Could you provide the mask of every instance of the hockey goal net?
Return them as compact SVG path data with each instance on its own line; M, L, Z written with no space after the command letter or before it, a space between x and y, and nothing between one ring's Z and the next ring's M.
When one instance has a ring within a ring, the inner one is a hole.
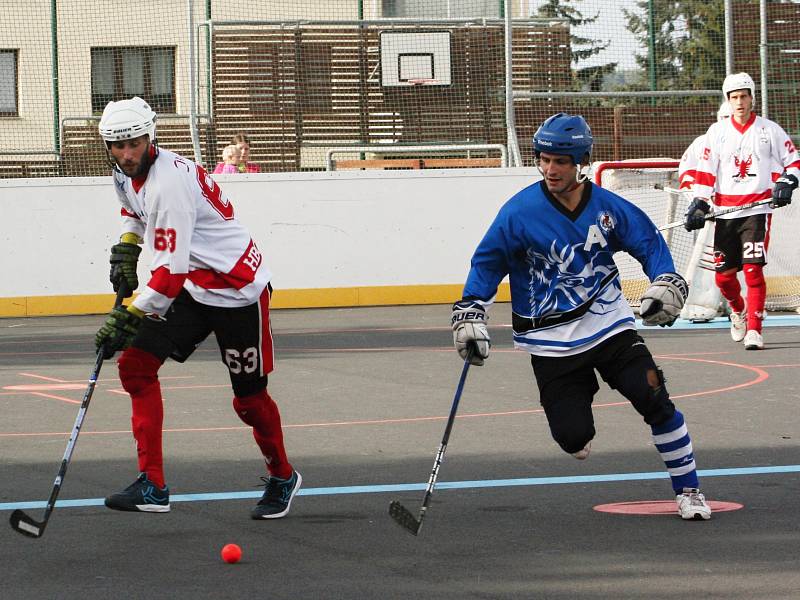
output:
M653 159L595 163L593 167L595 183L618 194L643 209L658 227L681 220L691 199L691 193L678 190L678 161L670 159ZM769 261L764 271L767 282L766 309L773 311L791 311L800 309L800 264L799 258L800 202L793 203L774 212L769 243ZM690 283L698 268L713 272L713 248L698 241L699 232L688 232L681 226L662 231L672 254L676 268ZM620 272L624 294L631 305L636 307L649 282L639 263L626 253L620 252L614 257ZM703 285L710 285L713 280L705 276Z

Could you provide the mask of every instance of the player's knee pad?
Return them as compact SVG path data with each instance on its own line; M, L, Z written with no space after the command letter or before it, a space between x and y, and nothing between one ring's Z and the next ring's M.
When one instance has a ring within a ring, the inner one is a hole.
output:
M749 289L766 286L763 270L763 266L759 264L746 264L743 269L745 282Z
M264 389L257 393L243 397L235 396L233 400L233 406L236 413L242 421L248 425L255 427L262 425L264 419L269 420L276 409L274 402Z
M613 386L630 402L648 425L657 425L666 421L672 417L675 412L675 407L669 397L665 384L665 380L662 372L655 364L651 357L642 356L635 359L626 364L619 372Z
M151 386L158 383L157 373L162 363L156 356L134 347L128 349L123 352L118 362L119 374L123 389L131 395L141 394Z
M715 282L717 286L723 293L728 290L736 291L732 288L739 288L737 277L737 272L734 270L727 270L729 271L715 273Z

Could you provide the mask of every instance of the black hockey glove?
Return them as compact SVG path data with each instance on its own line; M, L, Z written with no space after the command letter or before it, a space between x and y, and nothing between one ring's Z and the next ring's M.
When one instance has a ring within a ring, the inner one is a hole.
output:
M462 359L466 360L470 345L474 350L470 363L477 366L483 365L484 361L488 357L491 344L486 323L488 318L483 307L480 303L469 300L463 300L453 304L451 322L455 347Z
M680 274L667 272L662 274L655 278L641 299L640 315L645 326L671 326L678 317L688 295L688 284Z
M129 347L137 332L142 319L130 311L124 306L119 306L112 309L107 317L104 324L98 331L95 337L95 344L98 352L102 350L104 359L110 359L119 350L123 350Z
M111 265L109 278L115 292L119 290L120 284L123 280L127 282L127 290L124 297L130 297L138 286L137 267L137 261L142 249L139 245L125 242L121 242L111 247L110 265Z
M706 220L705 217L710 211L711 207L703 198L694 198L687 209L685 216L685 221L684 225L687 231L691 231L697 229L702 229L705 225Z
M772 193L772 200L770 203L770 207L777 208L785 206L791 203L793 191L798 187L798 179L793 175L787 175L785 174L776 180Z

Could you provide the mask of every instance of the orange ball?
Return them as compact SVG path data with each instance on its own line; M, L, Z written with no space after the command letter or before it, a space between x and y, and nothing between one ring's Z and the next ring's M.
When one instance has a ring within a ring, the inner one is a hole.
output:
M236 544L226 544L221 551L221 556L224 562L231 564L236 563L240 560L242 555L242 551L240 547Z

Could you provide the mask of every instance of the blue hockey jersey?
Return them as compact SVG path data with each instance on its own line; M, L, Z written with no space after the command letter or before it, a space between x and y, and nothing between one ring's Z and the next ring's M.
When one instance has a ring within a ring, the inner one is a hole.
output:
M512 322L515 346L536 355L553 356L576 354L585 351L621 330L635 328L634 314L622 292L618 270L612 258L617 251L626 251L641 263L650 280L665 272L674 272L674 264L666 243L654 224L643 211L621 197L590 182L585 183L582 198L575 211L569 211L548 193L543 182L537 182L517 193L501 209L474 253L462 297L490 304L502 279L509 274L512 305Z

